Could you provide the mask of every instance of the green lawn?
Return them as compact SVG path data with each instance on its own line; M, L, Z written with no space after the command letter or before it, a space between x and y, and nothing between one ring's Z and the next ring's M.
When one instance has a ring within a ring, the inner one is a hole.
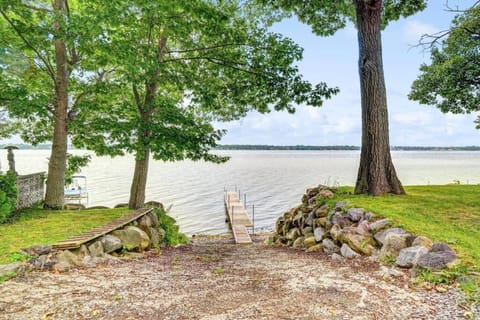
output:
M384 195L380 197L375 197L360 195L352 195L353 187L341 187L336 195L335 201L347 199L349 207L362 207L378 215L392 219L394 223L417 235L425 235L437 241L442 241L448 243L456 250L464 264L480 272L480 185L444 185L442 186L413 186L405 187L407 195L403 196Z
M8 263L15 259L15 255L19 249L28 247L35 244L51 244L63 239L76 235L89 230L95 227L103 225L132 211L127 208L118 208L116 209L102 209L71 211L48 211L37 209L30 209L22 212L21 217L12 223L0 225L0 264Z

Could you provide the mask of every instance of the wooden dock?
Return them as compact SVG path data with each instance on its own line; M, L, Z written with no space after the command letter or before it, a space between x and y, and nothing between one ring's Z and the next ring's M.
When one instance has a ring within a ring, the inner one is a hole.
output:
M100 237L114 230L118 229L131 222L147 214L154 209L150 209L143 208L135 211L120 218L114 220L105 225L95 228L89 231L73 237L58 242L52 245L53 248L62 250L67 249L72 249L79 248L83 244L92 240Z
M241 202L239 198L239 194L236 192L225 192L224 195L225 208L231 227L235 240L236 244L246 244L253 243L247 230L247 227L253 227L253 223L248 215L244 206Z

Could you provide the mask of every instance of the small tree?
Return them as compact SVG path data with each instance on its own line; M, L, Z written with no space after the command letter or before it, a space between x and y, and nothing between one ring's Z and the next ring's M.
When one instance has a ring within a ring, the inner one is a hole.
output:
M421 74L413 83L409 98L424 104L435 106L445 113L449 112L456 113L468 113L480 111L480 4L477 5L459 14L453 21L453 25L450 31L424 37L423 41L428 41L432 48L430 65L424 64L420 67ZM478 130L480 128L480 116L476 121Z

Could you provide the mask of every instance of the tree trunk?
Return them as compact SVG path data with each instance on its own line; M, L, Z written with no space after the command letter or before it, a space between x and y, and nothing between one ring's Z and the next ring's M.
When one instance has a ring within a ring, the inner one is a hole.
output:
M381 20L382 0L355 0L356 9L359 50L359 71L361 91L362 119L362 143L360 163L355 190L355 194L366 194L379 195L385 193L404 194L404 190L396 174L391 157L390 151L388 118L386 92L383 69L381 39Z
M150 152L148 148L147 150L143 151L141 155L137 154L135 165L134 174L131 186L129 205L129 208L134 209L140 208L144 205L145 199L145 194L148 172L148 168Z
M51 155L49 161L45 200L44 207L52 209L62 209L64 202L64 191L65 175L67 159L67 138L68 134L67 127L68 97L68 73L67 51L65 43L61 38L57 38L54 44L55 48L56 70L56 77L55 86L56 100L54 114L54 134L53 132ZM66 14L66 4L65 0L55 0L54 5L55 12L62 16ZM54 30L59 31L62 27L57 19L54 24Z

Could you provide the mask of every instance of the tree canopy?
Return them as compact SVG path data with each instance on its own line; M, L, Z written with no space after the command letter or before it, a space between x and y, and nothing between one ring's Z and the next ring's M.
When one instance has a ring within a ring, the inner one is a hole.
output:
M430 64L422 64L418 78L413 83L409 98L423 104L435 106L445 113L468 113L480 111L480 4L473 7L456 16L452 23L452 28L447 32L428 36L432 47ZM480 117L476 120L477 126L480 130ZM445 40L441 36L446 36Z

